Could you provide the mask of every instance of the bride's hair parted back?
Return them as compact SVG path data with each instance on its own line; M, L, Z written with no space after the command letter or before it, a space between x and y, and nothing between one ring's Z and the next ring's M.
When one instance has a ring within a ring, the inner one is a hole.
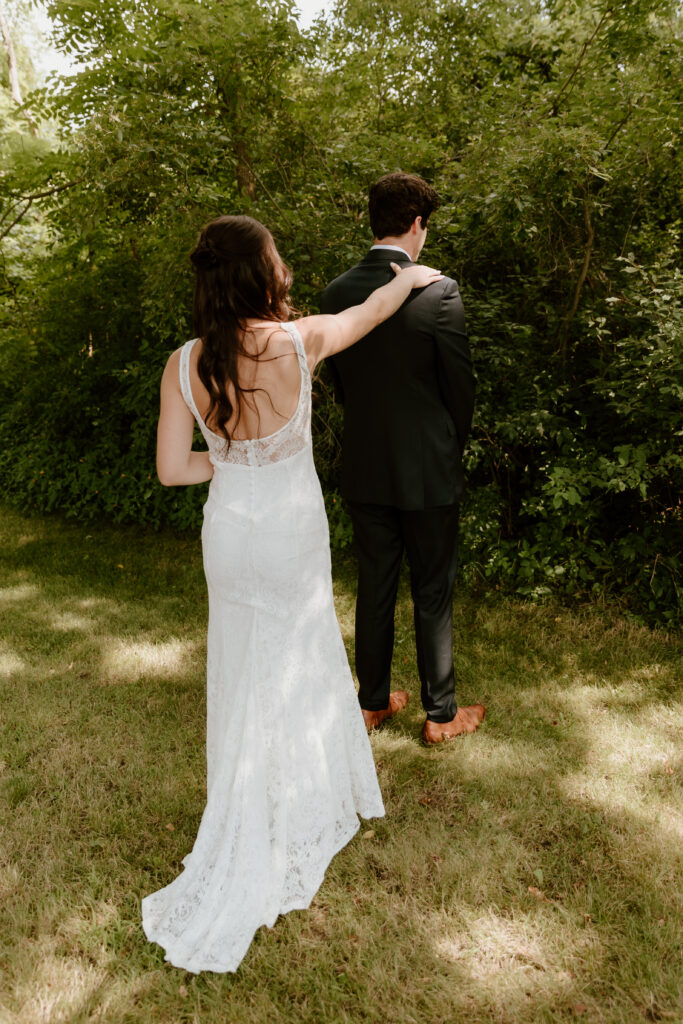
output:
M262 223L246 215L226 215L214 219L203 228L190 258L196 271L193 312L195 334L202 339L202 349L198 364L198 374L210 397L210 404L206 419L214 424L211 429L224 435L229 444L231 440L225 426L235 413L239 424L243 395L257 389L241 387L238 375L238 356L258 360L258 355L246 351L242 341L246 322L250 318L275 322L286 321L289 315L288 293L292 278L289 270L279 257L271 234ZM234 395L232 400L228 392L228 381L232 384Z

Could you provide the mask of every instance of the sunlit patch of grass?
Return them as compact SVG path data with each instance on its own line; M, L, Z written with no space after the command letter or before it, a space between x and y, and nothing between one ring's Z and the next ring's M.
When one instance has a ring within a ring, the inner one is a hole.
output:
M11 649L7 643L3 642L0 645L0 677L4 677L9 678L11 675L20 671L24 668L24 662L15 651Z
M39 596L39 587L25 584L14 586L0 588L0 604L9 606L14 602L22 602Z
M180 676L186 669L187 661L193 652L186 642L174 639L161 643L154 643L149 641L137 642L120 638L114 638L102 653L102 669L107 678L125 679L132 681L144 676Z
M68 632L77 630L82 631L88 631L91 627L91 621L82 615L78 615L71 611L54 612L50 617L49 624L52 629Z
M581 1020L611 1024L683 1020L679 991L681 933L680 644L674 636L646 629L606 609L531 605L493 595L456 595L454 635L459 701L484 700L488 715L479 733L430 750L419 743L422 721L408 588L403 580L397 612L394 685L411 691L409 709L371 737L387 818L370 822L333 862L309 912L296 912L259 932L237 975L189 975L171 968L140 931L139 899L174 877L193 842L205 801L204 727L205 587L198 539L112 527L88 527L3 512L0 518L2 628L0 651L0 1015L1 1024L153 1024L263 1024L274 1019L285 1024L532 1024ZM350 559L335 563L336 602L347 649L353 657L354 569Z
M81 958L69 958L46 949L38 970L29 985L19 987L16 996L18 1011L17 1019L37 1024L49 1024L76 1019L87 1020L105 1020L101 1013L104 1007L98 1007L107 973L103 968L99 968Z

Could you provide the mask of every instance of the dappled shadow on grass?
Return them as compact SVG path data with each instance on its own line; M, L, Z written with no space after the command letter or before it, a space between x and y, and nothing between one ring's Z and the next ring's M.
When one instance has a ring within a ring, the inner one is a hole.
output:
M556 609L515 609L509 601L476 610L475 629L484 620L487 641L468 642L462 633L463 688L489 705L487 719L479 734L431 751L421 750L414 740L423 716L414 710L375 741L377 752L393 765L394 786L382 785L393 807L392 825L397 836L402 821L421 832L401 860L410 865L436 840L433 854L441 877L451 869L440 903L448 909L433 914L433 948L457 969L457 1008L472 1020L504 1020L571 1019L577 1012L596 1020L676 1019L677 992L671 950L677 948L677 877L681 864L681 819L672 808L677 761L675 739L681 712L673 700L681 651L671 639L642 630L606 628L604 617L587 612L577 619ZM476 662L487 665L487 685L472 683ZM610 637L612 661L601 658L605 633ZM420 779L421 794L416 803L408 781ZM563 624L560 638L547 643L557 620ZM523 635L524 618L531 618L535 628ZM409 665L401 682L409 686L412 673ZM613 646L614 633L623 633L621 646ZM383 868L388 878L401 869ZM599 679L591 665L601 664Z
M332 864L310 911L291 913L271 930L261 929L236 975L191 977L164 964L162 951L144 941L139 918L139 898L171 880L194 840L204 803L204 672L205 592L198 540L89 525L87 535L74 524L4 516L2 608L6 632L0 650L2 697L0 793L5 827L0 846L0 947L5 949L1 995L10 1021L205 1022L450 1022L625 1021L677 1019L677 885L681 843L677 811L676 676L681 651L672 638L637 627L607 611L528 605L492 596L455 598L455 642L459 700L484 700L489 712L478 734L432 750L420 746L421 715L408 592L402 585L396 635L395 682L412 693L409 709L372 738L388 817L368 823ZM338 611L350 655L352 651L353 565L345 559L334 572Z

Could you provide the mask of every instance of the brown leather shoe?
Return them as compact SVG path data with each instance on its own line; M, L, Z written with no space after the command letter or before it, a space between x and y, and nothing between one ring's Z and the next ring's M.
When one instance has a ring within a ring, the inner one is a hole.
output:
M374 711L370 711L365 709L361 709L363 717L366 727L369 732L376 728L381 724L405 708L409 699L409 695L407 691L399 690L390 693L389 702L387 708Z
M434 745L462 734L475 732L485 717L485 707L479 703L471 706L459 707L455 716L451 721L443 723L437 723L427 720L424 725L422 732L422 742L428 745Z

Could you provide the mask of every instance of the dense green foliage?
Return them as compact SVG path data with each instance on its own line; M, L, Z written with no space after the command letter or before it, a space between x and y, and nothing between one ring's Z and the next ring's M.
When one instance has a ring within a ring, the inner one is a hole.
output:
M680 220L681 15L674 0L480 0L434 0L340 0L332 17L300 33L287 0L260 4L124 0L112 6L93 0L50 0L61 41L87 68L58 87L33 91L28 102L43 132L36 137L19 110L3 140L1 232L26 206L19 197L62 188L34 203L6 237L3 301L0 310L0 480L16 505L154 524L196 525L204 489L165 492L154 479L154 434L159 374L169 352L191 334L188 252L200 224L220 212L248 211L268 224L296 274L293 297L300 310L313 310L319 288L362 255L370 239L364 208L368 184L381 173L401 167L433 181L443 197L423 257L461 281L478 378L478 400L468 462L470 490L463 512L463 561L469 572L534 596L558 589L578 596L612 590L649 617L672 621L677 614L681 540L682 430ZM322 373L316 387L315 422L318 469L328 495L333 541L344 544L350 533L335 491L341 420ZM59 129L59 143L47 142L46 118Z

